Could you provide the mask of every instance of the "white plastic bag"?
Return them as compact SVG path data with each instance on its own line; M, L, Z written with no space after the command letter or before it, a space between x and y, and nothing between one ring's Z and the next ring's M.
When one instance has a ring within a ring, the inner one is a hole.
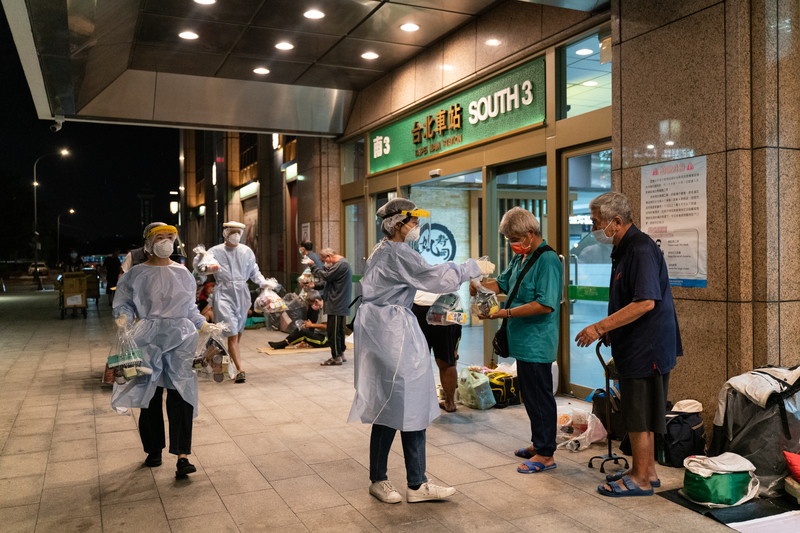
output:
M499 363L494 371L507 373L513 377L517 377L517 362L516 360L511 364L503 362Z
M220 265L211 252L206 250L205 245L199 244L192 250L197 255L196 270L201 274L205 276L215 274L219 271Z
M485 410L491 408L496 404L489 380L486 375L466 369L462 369L457 386L460 397L461 403L466 406L474 409Z
M268 288L264 288L256 299L253 308L257 313L281 313L286 309L286 305L278 294Z
M564 448L574 452L587 447L593 443L603 440L608 436L605 428L599 419L595 415L579 409L573 409L573 416L577 419L581 419L588 414L588 423L585 431L576 437L574 437L558 445L558 448Z

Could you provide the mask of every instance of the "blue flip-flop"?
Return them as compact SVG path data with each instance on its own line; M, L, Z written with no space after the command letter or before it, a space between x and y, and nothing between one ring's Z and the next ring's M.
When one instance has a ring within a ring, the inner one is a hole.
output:
M608 474L606 477L607 482L613 482L618 480L622 478L625 474L626 470L620 470L615 474ZM658 480L649 482L653 488L661 488L661 482L659 478Z
M643 490L637 485L627 476L622 476L621 479L627 490L623 490L617 483L608 483L612 490L610 491L606 490L602 484L597 487L598 492L602 495L610 497L627 497L650 496L654 495L654 490L652 488L648 490Z
M522 448L514 452L514 455L521 458L528 459L532 458L533 454L530 453L527 448Z
M522 464L528 467L527 469L522 469L518 467L517 469L518 473L529 474L542 472L548 470L554 469L558 466L554 463L552 465L546 466L540 462L524 461Z

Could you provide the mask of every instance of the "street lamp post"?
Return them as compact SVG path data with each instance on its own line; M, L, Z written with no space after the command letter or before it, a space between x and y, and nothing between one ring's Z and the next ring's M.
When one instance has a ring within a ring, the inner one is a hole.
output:
M59 213L58 217L57 218L57 256L56 260L57 262L61 259L60 252L60 218L63 213ZM69 213L71 214L75 214L75 210L70 208Z
M37 191L38 183L36 177L36 170L39 161L45 157L57 155L65 156L69 155L69 151L66 149L62 149L59 154L51 153L45 154L36 159L33 170L34 178L33 182L34 190L34 279L37 285L37 290L43 290L43 286L39 275L38 256L39 237L38 230L38 214Z

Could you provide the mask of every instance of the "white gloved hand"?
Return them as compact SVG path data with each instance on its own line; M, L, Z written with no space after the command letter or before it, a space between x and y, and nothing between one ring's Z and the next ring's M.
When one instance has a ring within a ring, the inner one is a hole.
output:
M128 316L125 314L121 314L116 320L115 318L115 323L119 328L123 328L127 327L128 323Z
M274 278L268 278L262 286L262 290L263 289L275 290L277 288L278 284L277 280Z
M204 334L207 333L211 332L213 329L211 324L207 322L206 322L204 323L203 323L199 331Z
M487 260L481 259L476 261L476 262L481 270L483 276L488 277L493 273L495 269L495 265Z

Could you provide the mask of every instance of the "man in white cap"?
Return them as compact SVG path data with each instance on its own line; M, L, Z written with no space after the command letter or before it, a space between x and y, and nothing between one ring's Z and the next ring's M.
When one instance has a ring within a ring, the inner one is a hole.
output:
M248 311L251 305L251 299L247 281L249 279L259 286L264 287L267 281L260 272L253 251L247 246L240 243L246 225L232 221L223 224L223 233L224 243L214 246L209 250L220 265L219 271L215 274L216 284L213 305L214 318L217 323L227 323L230 327L231 336L228 337L228 350L238 371L235 382L244 384L246 376L242 364L239 347L239 342L246 323Z

